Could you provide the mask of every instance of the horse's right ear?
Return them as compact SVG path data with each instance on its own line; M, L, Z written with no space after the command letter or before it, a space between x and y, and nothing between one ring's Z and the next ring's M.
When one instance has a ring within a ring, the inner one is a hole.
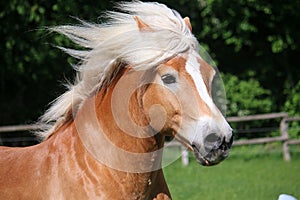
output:
M152 30L149 25L142 21L138 16L134 16L134 20L135 20L138 26L139 30L143 32L144 31L148 32L146 31L152 31Z

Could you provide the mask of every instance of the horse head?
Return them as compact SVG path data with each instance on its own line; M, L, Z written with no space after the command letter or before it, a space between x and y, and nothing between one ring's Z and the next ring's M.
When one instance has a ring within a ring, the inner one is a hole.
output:
M117 86L114 88L115 98L112 98L112 109L118 125L127 133L134 133L136 137L148 137L149 133L153 135L158 133L164 136L173 136L180 142L193 152L200 164L207 166L216 164L223 160L228 156L233 140L232 128L231 128L218 108L215 104L212 95L212 83L216 73L215 69L204 60L195 49L189 49L181 53L176 54L152 68L145 70L135 70L129 65L127 66L128 70L118 82ZM141 32L154 31L150 26L137 17L134 17ZM129 108L134 104L133 101L135 101L140 111L137 113L134 108ZM191 26L187 17L184 21L191 31ZM148 130L150 126L151 131L136 131L139 129L144 129L146 126ZM147 132L147 135L139 134L143 132Z
M178 55L164 63L158 66L153 82L146 90L143 97L143 103L145 111L151 120L150 124L155 130L167 135L172 135L179 141L189 149L193 151L198 161L203 165L213 165L218 163L223 160L228 156L229 150L232 144L232 129L226 121L224 117L215 104L212 97L212 82L215 74L215 70L201 58L197 52L193 51L189 51Z

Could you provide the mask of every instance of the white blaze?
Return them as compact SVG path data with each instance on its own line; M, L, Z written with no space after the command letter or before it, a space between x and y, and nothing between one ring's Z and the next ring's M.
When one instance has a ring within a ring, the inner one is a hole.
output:
M203 79L201 75L200 68L201 67L200 64L197 59L196 55L193 54L195 53L190 53L188 59L186 63L186 70L193 80L197 90L200 96L205 103L206 103L213 113L216 113L216 108L214 103L210 95L209 94Z
M192 78L196 87L197 91L201 98L207 105L213 114L212 116L202 116L196 120L191 122L187 123L187 126L182 126L182 131L185 132L186 130L185 138L191 142L195 141L199 144L203 144L205 138L208 134L215 133L220 137L225 136L226 141L229 142L232 135L232 130L231 128L214 103L207 89L200 70L200 64L198 61L199 56L194 52L193 52L188 55L188 57L185 68L187 72ZM182 135L185 133L180 133ZM201 147L204 148L204 146Z

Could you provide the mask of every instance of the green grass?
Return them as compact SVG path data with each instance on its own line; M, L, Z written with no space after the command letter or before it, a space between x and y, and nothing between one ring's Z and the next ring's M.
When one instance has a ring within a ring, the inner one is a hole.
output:
M167 182L174 200L200 200L198 199L213 200L217 199L220 200L245 199L258 200L277 200L279 195L283 193L292 195L299 199L300 197L300 147L295 145L291 147L292 155L292 160L288 162L283 161L281 150L281 146L275 144L273 145L262 145L243 147L234 147L229 158L217 166L209 167L200 166L190 154L190 164L187 166L182 166L180 159L165 167L164 170Z

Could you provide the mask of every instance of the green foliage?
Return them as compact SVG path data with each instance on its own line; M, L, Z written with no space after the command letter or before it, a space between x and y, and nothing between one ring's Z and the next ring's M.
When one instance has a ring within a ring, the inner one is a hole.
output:
M297 44L293 43L293 39L296 35L291 31L297 28L294 26L284 26L283 30L275 28L279 25L282 26L284 22L282 21L291 18L298 17L295 7L299 7L297 0L293 5L292 3L278 2L274 3L254 0L244 1L233 0L235 1L211 0L212 1L203 2L203 9L200 16L203 18L203 30L200 34L201 37L211 37L214 39L221 39L228 45L233 45L235 52L240 52L243 48L258 45L254 43L254 40L259 39L274 53L279 53L287 49L295 49ZM263 31L266 31L266 38L258 38L252 37ZM266 30L262 30L263 27Z
M227 116L244 116L253 114L264 113L269 113L272 109L272 101L270 98L270 91L263 88L257 80L253 79L245 80L241 80L236 76L229 74L223 74L222 76L224 83L226 91L227 105Z
M288 112L292 116L300 116L300 81L298 81L298 82L294 87L289 90L286 90L285 92L287 96L287 99L284 106L284 110Z
M100 13L104 9L110 9L112 5L110 2L90 1L81 0L77 1L68 0L46 1L11 0L6 2L2 0L0 7L0 37L2 42L0 44L1 57L0 62L0 110L0 124L17 124L35 121L44 111L48 103L61 94L64 89L59 82L67 79L72 80L73 76L72 68L69 64L76 62L54 47L54 45L60 45L72 47L71 42L62 36L48 33L45 27L50 27L55 25L71 23L78 23L72 16L88 20L96 20Z
M295 87L294 87L289 90L285 91L285 92L287 95L287 99L284 106L284 111L288 112L291 116L300 116L300 82L299 80ZM289 135L292 138L300 138L300 122L294 121L295 122L290 122Z
M298 60L300 40L299 35L297 30L300 25L300 15L298 11L300 8L300 4L299 0L293 1L278 1L274 2L251 0L235 0L231 1L217 0L212 0L208 1L199 1L199 14L197 19L193 24L197 32L200 42L206 43L214 59L217 60L220 71L237 75L241 78L245 79L249 78L249 70L255 71L257 80L266 88L272 92L274 109L273 111L280 111L285 101L285 96L281 92L287 88L290 88L294 83L300 79L300 73L299 68L294 65Z

